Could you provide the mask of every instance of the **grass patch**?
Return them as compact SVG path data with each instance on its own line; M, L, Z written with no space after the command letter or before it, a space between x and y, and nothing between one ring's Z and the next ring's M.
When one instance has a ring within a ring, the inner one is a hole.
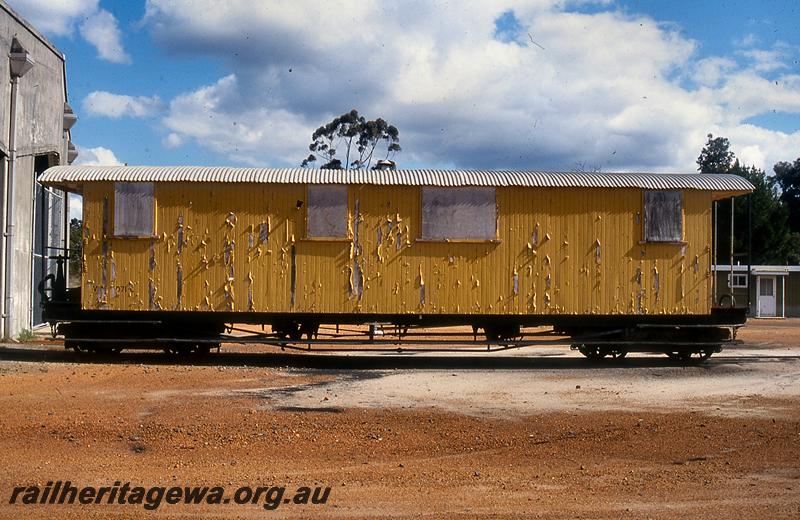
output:
M17 338L18 342L23 343L27 343L35 341L37 338L35 334L29 329L24 329L18 334Z

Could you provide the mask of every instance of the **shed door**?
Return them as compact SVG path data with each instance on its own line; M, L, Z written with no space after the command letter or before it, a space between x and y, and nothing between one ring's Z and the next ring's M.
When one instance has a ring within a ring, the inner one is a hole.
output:
M32 240L32 304L31 326L41 325L43 321L43 308L41 304L41 297L37 289L38 283L48 274L56 272L56 261L49 258L56 255L63 254L63 249L64 193L51 188L47 188L35 181L34 186L34 226ZM49 155L36 155L34 167L36 177L52 165L57 164Z
M764 277L760 277L758 290L759 292L758 297L759 317L776 317L776 277L772 276L766 276Z

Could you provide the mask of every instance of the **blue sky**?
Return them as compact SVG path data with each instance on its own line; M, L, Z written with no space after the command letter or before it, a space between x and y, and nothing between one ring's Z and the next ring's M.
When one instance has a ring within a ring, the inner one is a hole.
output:
M9 4L32 22L66 54L70 102L80 118L71 135L81 153L79 161L103 163L291 166L304 159L312 130L353 107L371 118L382 116L399 127L403 151L395 157L401 167L430 167L690 171L708 133L727 136L742 161L770 170L775 161L800 157L800 12L795 1L614 1L514 0L445 2L405 1L260 2L240 0L159 0L115 2L92 0L11 0Z

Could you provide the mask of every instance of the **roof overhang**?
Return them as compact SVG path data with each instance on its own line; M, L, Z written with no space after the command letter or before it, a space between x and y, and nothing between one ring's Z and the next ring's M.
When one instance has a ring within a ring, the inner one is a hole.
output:
M753 265L749 267L751 275L766 276L788 276L792 273L800 273L800 265ZM712 267L714 271L722 273L728 273L732 270L738 274L747 273L748 269L748 265L716 265Z
M462 186L565 188L634 188L652 190L694 190L711 191L715 200L750 193L754 187L745 179L735 175L722 174L567 172L489 170L331 170L292 168L251 168L172 166L81 166L69 165L50 168L38 178L42 184L80 192L84 183L99 182L184 182L219 183L328 184L335 184L457 187Z

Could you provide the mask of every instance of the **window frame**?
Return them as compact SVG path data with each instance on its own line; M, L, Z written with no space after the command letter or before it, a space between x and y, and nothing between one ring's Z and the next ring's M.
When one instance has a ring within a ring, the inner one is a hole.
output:
M350 228L349 221L351 216L350 209L350 194L349 185L345 184L331 184L333 183L320 184L308 183L305 188L305 199L304 204L305 208L304 217L304 231L302 240L307 241L332 242L348 242L352 240L352 232ZM343 189L345 197L344 204L344 234L340 235L312 235L309 233L310 229L309 222L310 222L309 213L312 207L310 203L311 191L317 188L333 188Z
M682 190L671 190L665 189L661 190L642 190L642 224L640 244L645 244L684 245L688 243L685 240L685 213L684 194ZM668 239L656 239L648 237L648 203L647 198L650 193L665 193L678 194L680 201L680 219L679 223L680 229L680 237L676 239L672 238Z
M731 289L747 289L749 284L748 283L748 275L741 273L735 273L731 274L729 273L727 277L728 279L728 287ZM744 284L738 284L734 282L738 279L744 279Z
M419 226L416 239L417 242L446 243L486 243L497 244L501 242L499 237L497 190L497 186L420 186L418 195L419 209ZM491 190L493 194L494 208L492 220L494 230L491 238L481 237L447 237L425 236L425 205L424 203L426 190L447 190L451 191L466 190Z
M116 181L113 184L113 204L112 229L112 235L114 238L129 239L151 239L157 236L156 230L157 228L157 206L156 187L155 182L138 182ZM133 185L137 186L148 185L151 187L151 198L152 202L151 213L151 229L149 234L125 234L118 232L118 222L121 215L118 214L119 206L118 187L121 185Z

